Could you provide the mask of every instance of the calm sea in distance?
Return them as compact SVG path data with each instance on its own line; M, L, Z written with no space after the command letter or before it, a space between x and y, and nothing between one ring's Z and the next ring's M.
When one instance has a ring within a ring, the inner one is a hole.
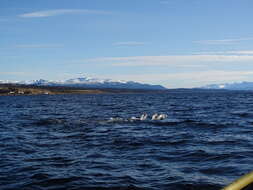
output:
M0 96L0 190L7 190L15 189L22 190L57 190L61 189L80 190L93 190L97 189L106 190L113 189L117 190L136 189L159 190L217 190L244 174L252 170L253 156L253 92L239 91L227 91L172 90L162 93L116 94L81 95L47 95L25 96ZM137 117L146 112L150 116L156 113L167 114L168 118L161 121L153 121L149 118L143 121L137 121L129 120L132 116Z

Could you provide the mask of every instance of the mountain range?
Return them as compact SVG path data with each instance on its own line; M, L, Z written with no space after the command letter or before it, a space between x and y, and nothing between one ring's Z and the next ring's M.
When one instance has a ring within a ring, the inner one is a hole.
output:
M235 90L253 90L253 82L238 82L234 83L229 83L215 84L211 84L201 87L203 89L218 89Z
M44 79L25 81L8 81L0 80L0 84L18 84L25 85L46 86L56 86L77 87L88 88L111 89L137 89L158 90L165 90L166 88L160 85L156 85L146 84L141 83L132 81L126 81L120 80L116 81L109 79L101 79L86 77L82 77L84 78L77 78L59 81L44 80Z

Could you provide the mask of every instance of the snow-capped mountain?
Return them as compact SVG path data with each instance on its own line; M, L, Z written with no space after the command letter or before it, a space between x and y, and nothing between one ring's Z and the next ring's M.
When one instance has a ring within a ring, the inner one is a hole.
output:
M253 82L240 82L238 83L230 83L216 84L212 84L201 87L201 88L206 89L218 89L235 90L253 90Z
M86 77L82 77L84 78L77 78L60 81L53 81L41 79L37 80L25 81L17 81L13 82L9 81L0 81L0 83L6 83L21 84L26 85L47 86L63 86L74 87L95 88L112 88L117 89L115 88L122 89L139 89L158 90L162 90L166 89L166 88L160 85L153 85L140 83L132 81L126 81L120 80L116 81L109 79L101 79Z

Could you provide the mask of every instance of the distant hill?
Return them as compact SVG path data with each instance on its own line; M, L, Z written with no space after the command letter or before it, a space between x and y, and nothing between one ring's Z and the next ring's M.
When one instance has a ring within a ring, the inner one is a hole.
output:
M228 83L216 84L212 84L201 87L203 89L218 89L235 90L253 90L253 82L241 82L237 83Z
M62 81L52 81L41 79L37 80L25 81L0 81L0 83L5 84L3 83L20 84L25 85L46 86L57 86L76 87L88 88L107 89L135 89L156 90L165 90L166 88L160 85L157 85L145 84L132 81L126 81L120 80L116 81L109 79L99 79L87 77L82 77L84 78L78 78L70 79Z

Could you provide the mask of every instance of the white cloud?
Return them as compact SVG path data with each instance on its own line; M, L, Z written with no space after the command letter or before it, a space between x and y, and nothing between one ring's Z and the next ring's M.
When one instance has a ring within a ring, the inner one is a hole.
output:
M198 87L203 86L208 84L221 83L231 82L252 81L253 71L234 71L212 70L208 70L204 71L181 72L171 73L150 73L128 74L107 74L99 75L100 78L109 78L115 80L137 81L138 82L154 84L160 84L165 86L169 88L185 88ZM40 73L18 72L0 72L1 75L14 76L19 76L25 78L28 76L32 77L35 79L46 77ZM75 74L67 74L62 73L61 75L57 75L57 79L67 79L64 77L73 77ZM55 72L52 76L55 78L56 74ZM92 76L93 77L97 77L96 75Z
M230 55L222 54L208 54L204 55L200 54L201 55L179 55L157 56L147 56L113 57L105 57L90 59L82 60L82 62L91 63L105 63L110 64L116 66L177 66L190 67L203 66L203 64L208 63L216 63L235 62L233 63L248 62L253 61L253 55L248 55L232 54L234 55L228 54Z
M213 40L206 40L194 41L194 43L196 43L206 45L227 45L237 43L244 41L249 41L253 40L253 38L251 37L249 38L245 38L229 39Z
M110 12L98 10L79 9L78 9L55 9L51 10L48 10L32 12L19 15L19 17L26 18L31 18L46 17L62 15L69 14L110 14Z
M197 52L193 54L196 55L227 55L225 56L230 55L238 55L242 56L249 55L253 55L253 50L232 50L228 51L221 51L205 52Z
M164 1L160 1L160 4L169 4L169 1L163 0Z
M238 81L252 80L253 71L231 71L213 70L210 70L206 71L191 72L171 73L166 74L162 73L158 73L154 74L155 73L143 74L128 74L122 75L118 74L114 75L104 75L103 77L107 78L109 77L115 80L120 80L118 79L127 80L131 80L146 83L157 84L161 84L166 86L169 88L178 88L185 87L189 88L194 87L198 87L209 84L214 83L220 83Z
M118 46L141 46L147 44L144 42L131 41L127 41L125 42L117 42L113 43L113 45Z
M109 74L100 77L111 78L117 80L132 80L145 83L157 84L161 84L169 88L182 88L199 87L207 84L228 82L253 81L253 71L249 70L250 66L253 61L253 51L249 50L237 50L239 51L216 52L201 54L181 55L151 56L140 56L118 57L103 57L83 60L83 62L101 65L102 64L115 67L119 70L118 74ZM129 73L124 74L120 73L121 67L128 67L127 70ZM131 67L139 67L134 69L134 73L131 73ZM238 71L234 70L238 68Z
M253 55L253 50L242 50L240 51L228 51L227 53L233 54L246 55Z
M0 22L5 22L10 20L6 18L0 18Z
M185 88L202 86L207 84L228 82L253 81L253 70L248 70L252 61L253 63L253 53L251 56L252 51L229 51L223 54L214 54L218 52L213 52L213 54L181 55L153 56L141 56L119 57L105 57L83 60L83 62L88 63L118 67L117 69L121 70L121 67L128 67L129 72L131 72L131 67L139 67L138 70L134 68L134 73L121 74L120 71L116 74L104 75L103 78L111 78L117 80L121 79L124 80L132 80L140 82L156 84L161 84L170 88L178 88L183 87ZM235 70L237 67L238 71Z
M0 72L0 74L5 75L24 75L27 73L23 72Z
M61 44L21 44L13 46L16 48L32 48L30 49L37 48L56 48L63 47L63 45Z

